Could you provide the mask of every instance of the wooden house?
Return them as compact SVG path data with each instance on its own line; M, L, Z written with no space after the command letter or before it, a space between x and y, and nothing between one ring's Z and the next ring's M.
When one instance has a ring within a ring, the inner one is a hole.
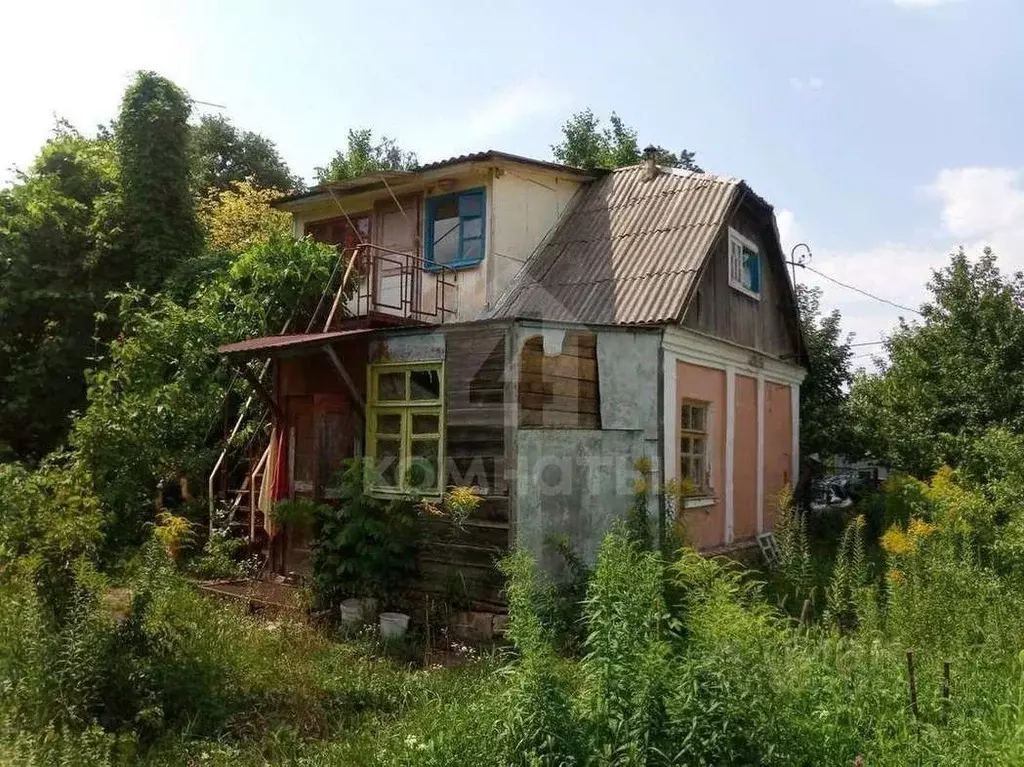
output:
M623 515L632 500L635 459L646 457L654 468L650 508L663 515L674 513L655 489L672 479L687 479L693 491L680 513L693 542L706 550L741 545L773 526L772 496L797 475L799 390L805 358L793 289L787 275L772 208L740 180L655 166L653 160L620 170L591 172L489 150L428 165L316 187L276 203L293 216L295 237L308 236L338 246L341 284L328 318L308 332L239 341L220 350L249 377L270 409L275 445L258 455L249 471L249 531L255 538L266 525L257 502L260 475L277 466L279 495L330 498L337 467L348 456L368 456L382 468L374 493L385 497L410 489L437 494L450 485L475 485L486 499L459 537L439 536L421 554L422 589L439 591L456 579L467 607L500 613L503 603L495 560L516 545L532 552L550 569L559 565L549 541L560 535L589 560L612 520ZM277 565L284 570L301 568L306 546L296 539ZM262 384L252 370L269 359L269 373Z

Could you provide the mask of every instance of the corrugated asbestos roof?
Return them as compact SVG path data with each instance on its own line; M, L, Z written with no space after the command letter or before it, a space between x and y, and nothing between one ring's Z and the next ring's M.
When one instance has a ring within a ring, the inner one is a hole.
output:
M465 154L430 163L419 165L407 171L388 171L376 172L354 179L317 185L307 190L286 195L273 201L272 206L278 206L326 193L330 190L340 193L350 193L371 186L380 185L382 177L390 181L401 181L420 173L436 170L469 162L477 162L489 160L499 160L514 162L583 177L591 177L605 171L587 171L570 166L531 158L497 150L486 150L478 152Z
M373 329L359 329L304 334L300 333L252 338L237 342L223 345L218 348L219 353L229 356L255 356L261 354L267 354L304 347L322 345L352 336L373 332Z
M548 242L527 262L489 314L493 317L524 317L601 324L643 324L679 321L700 269L744 185L742 180L664 168L651 180L642 165L620 169L592 182L564 218Z

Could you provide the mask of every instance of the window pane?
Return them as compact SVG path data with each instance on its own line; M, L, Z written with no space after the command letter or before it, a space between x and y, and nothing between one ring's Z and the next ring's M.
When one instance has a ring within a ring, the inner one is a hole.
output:
M685 456L681 461L681 465L680 469L681 479L694 481L692 473L692 469L691 460Z
M412 417L412 434L435 434L439 433L439 419L438 415L432 414L414 414Z
M381 413L376 415L376 429L378 434L385 435L401 435L401 415L396 413Z
M460 260L469 261L478 261L482 259L483 255L483 239L471 239L469 240L464 240Z
M410 400L438 400L440 397L440 380L439 371L435 370L421 370L419 371L412 371L410 377L411 389Z
M471 218L469 219L464 219L462 223L462 235L464 240L468 239L481 237L483 233L483 218Z
M464 194L459 197L459 213L462 217L479 216L483 216L483 195L480 193Z
M681 455L687 455L692 452L691 447L691 440L687 437L683 437L681 440L680 451Z
M378 387L377 396L379 401L406 400L405 379L406 375L405 372L395 372L393 373L378 373Z
M693 445L692 453L696 455L703 455L705 451L705 440L702 438L693 438L692 441L692 447Z
M439 441L435 439L414 439L411 443L409 468L406 475L406 479L410 488L423 491L436 490L439 486Z
M382 439L378 438L376 445L376 469L380 477L381 484L390 487L399 487L399 473L400 439Z
M691 414L692 426L691 428L695 431L705 431L705 408L699 407L694 407Z
M458 258L459 228L459 207L457 198L447 198L434 202L432 209L432 231L433 259L435 263L450 263Z
M689 405L683 405L681 409L681 428L688 431L693 429L693 408Z

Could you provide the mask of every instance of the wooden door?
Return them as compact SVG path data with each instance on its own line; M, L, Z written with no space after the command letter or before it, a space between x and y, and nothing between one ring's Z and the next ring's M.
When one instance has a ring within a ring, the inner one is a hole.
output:
M421 196L415 195L400 198L398 206L392 201L377 204L376 209L375 243L383 248L374 252L375 275L374 294L371 310L394 316L409 317L418 311L419 280L418 255L420 251L420 216Z

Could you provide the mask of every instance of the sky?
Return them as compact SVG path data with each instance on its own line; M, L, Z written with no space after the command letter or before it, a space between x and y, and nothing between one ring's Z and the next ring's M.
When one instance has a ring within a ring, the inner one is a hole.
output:
M174 80L197 101L212 102L238 126L271 137L290 167L307 179L343 145L349 127L371 126L427 161L490 148L548 159L566 116L588 106L601 116L614 110L639 132L640 142L696 151L698 163L711 172L743 178L775 207L785 251L804 241L818 271L899 304L916 306L927 297L926 281L960 245L973 254L990 244L1005 269L1024 268L1024 50L1024 4L1016 0L690 0L482 3L432 2L369 4L317 0L282 2L62 2L0 4L0 104L0 180L11 181L11 167L28 165L59 115L85 131L112 118L134 70L150 68ZM858 344L879 340L908 312L862 296L803 269L796 279L823 288L825 309L838 309ZM855 364L870 366L873 347L858 347Z

